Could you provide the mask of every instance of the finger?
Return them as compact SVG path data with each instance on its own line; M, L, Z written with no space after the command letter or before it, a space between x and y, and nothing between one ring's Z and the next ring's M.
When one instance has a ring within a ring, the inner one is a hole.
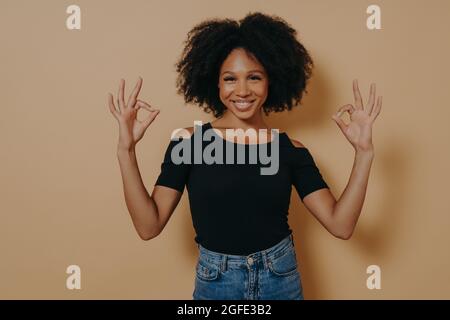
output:
M350 114L351 115L354 111L355 110L353 106L354 105L348 104L346 105L345 105L340 108L339 109L337 113L333 114L332 118L333 118L342 131L345 131L347 127L347 126L341 117L342 113L345 112L349 112Z
M336 122L340 129L344 132L346 131L347 126L344 122L338 115L334 114L332 117L335 122Z
M150 111L159 111L159 109L155 109L150 106L152 105L150 105L144 101L137 99L137 101L136 106L138 107L142 107L147 110Z
M118 119L119 115L120 115L117 110L114 104L113 100L113 96L110 92L108 95L108 100L109 108L111 112L116 119Z
M370 115L372 112L374 106L376 93L376 86L373 82L370 87L370 93L368 102L367 107L367 113Z
M134 107L134 106L136 103L137 97L141 89L143 80L140 76L135 87L133 91L128 100L127 105L130 107Z
M353 89L355 101L355 105L356 109L363 109L363 105L361 95L359 90L358 83L357 79L356 78L353 82Z
M149 128L147 127L152 123L159 113L161 111L157 110L152 110L149 115L143 120L143 124L145 128Z
M125 81L124 79L123 79L121 79L120 82L118 94L118 103L120 107L121 110L124 110L126 106L124 100Z
M372 118L372 122L375 121L375 120L380 113L381 112L382 100L382 96L379 96L377 100L377 103L371 115L369 116Z
M352 104L347 104L338 109L338 112L336 113L337 117L341 117L342 113L347 112L351 115L355 110L355 109Z

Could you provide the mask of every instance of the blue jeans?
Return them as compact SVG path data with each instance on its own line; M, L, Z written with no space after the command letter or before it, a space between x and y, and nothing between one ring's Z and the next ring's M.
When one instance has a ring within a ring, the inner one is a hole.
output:
M211 251L198 244L199 250L199 257L196 269L195 288L193 294L193 300L303 300L303 296L300 273L299 274L292 233L289 236L270 248L245 256L224 254Z

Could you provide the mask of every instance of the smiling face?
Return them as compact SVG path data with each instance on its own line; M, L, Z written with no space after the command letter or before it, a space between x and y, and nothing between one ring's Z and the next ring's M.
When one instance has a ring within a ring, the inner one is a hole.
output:
M250 119L256 116L260 116L262 106L267 98L269 81L264 68L254 57L241 48L237 48L230 53L221 66L219 78L219 93L221 101L234 116L240 119Z

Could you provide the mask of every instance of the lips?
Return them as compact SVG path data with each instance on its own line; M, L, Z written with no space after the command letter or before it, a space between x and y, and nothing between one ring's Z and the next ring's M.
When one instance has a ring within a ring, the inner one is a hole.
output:
M238 110L243 111L244 111L248 109L253 106L253 104L255 100L231 100L233 104Z

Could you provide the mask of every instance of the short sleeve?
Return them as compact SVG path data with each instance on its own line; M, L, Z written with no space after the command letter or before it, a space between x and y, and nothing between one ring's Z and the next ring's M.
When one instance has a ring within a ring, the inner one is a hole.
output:
M295 148L292 166L292 183L295 187L302 201L305 196L317 190L324 188L329 188L327 184L324 180L311 154L307 148Z
M163 161L161 165L161 171L154 185L159 185L168 187L183 192L189 175L190 167L189 163L182 162L180 163L174 163L172 155L172 151L179 143L183 143L183 139L181 138L178 140L171 140L166 150Z

